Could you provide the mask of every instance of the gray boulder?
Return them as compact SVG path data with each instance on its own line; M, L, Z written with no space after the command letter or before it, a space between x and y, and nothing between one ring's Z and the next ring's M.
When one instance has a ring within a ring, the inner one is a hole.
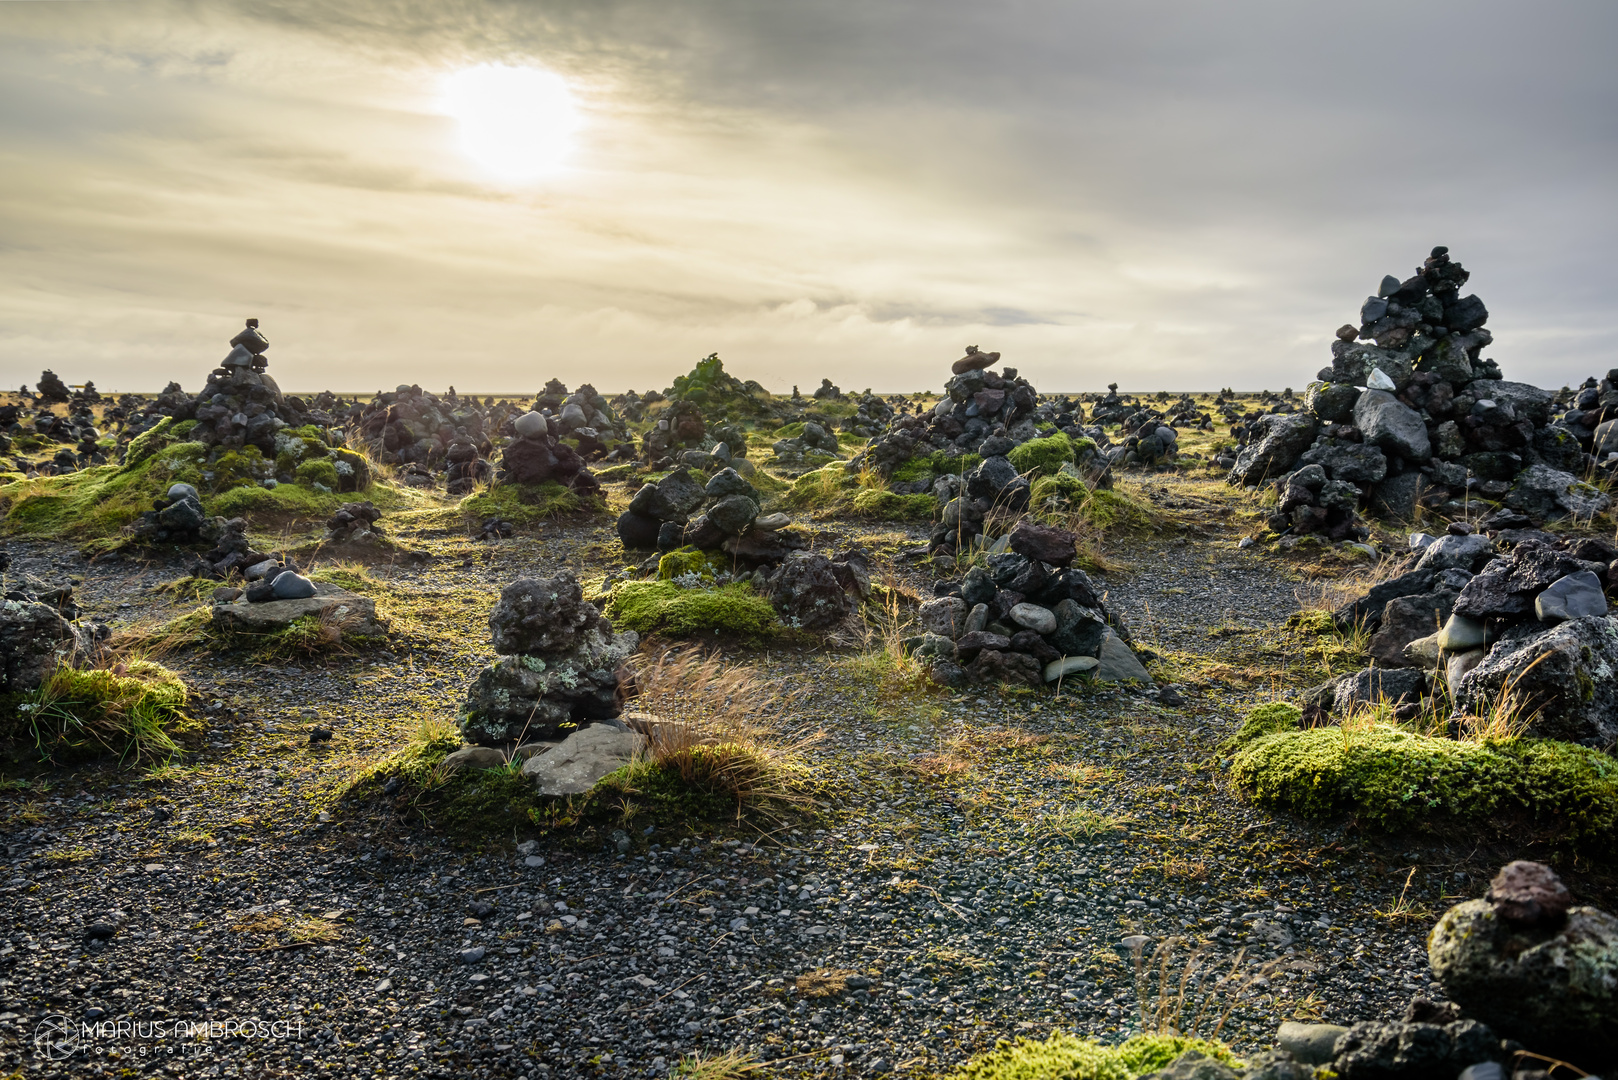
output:
M1438 1023L1397 1021L1356 1023L1336 1041L1336 1055L1329 1067L1341 1080L1436 1080L1456 1077L1465 1068L1491 1059L1499 1053L1498 1039L1486 1025L1470 1019Z
M550 750L530 757L522 767L522 775L533 783L538 794L550 797L562 797L586 793L602 778L628 764L645 744L645 737L633 731L620 729L616 726L590 725L573 732Z
M1345 481L1356 484L1373 484L1382 481L1387 473L1387 459L1382 450L1375 446L1343 441L1330 441L1313 447L1298 460L1300 465L1319 464L1333 481Z
M1367 653L1375 663L1382 667L1397 667L1416 666L1406 654L1406 647L1417 640L1436 634L1450 617L1457 593L1445 590L1390 600L1385 607L1378 627L1367 643Z
M1277 1039L1278 1045L1300 1063L1311 1065L1323 1065L1331 1061L1335 1055L1335 1043L1349 1029L1340 1025L1320 1023L1302 1023L1294 1021L1285 1021L1280 1026Z
M1374 705L1386 700L1394 704L1401 704L1419 701L1426 691L1426 679L1421 670L1370 668L1339 678L1333 685L1333 708L1339 712L1345 712L1357 704Z
M505 655L536 655L565 652L576 647L594 632L611 633L611 625L596 607L583 599L582 590L569 570L550 578L520 578L505 587L491 612L489 623L496 652Z
M1340 383L1324 383L1314 382L1306 389L1305 400L1306 407L1323 422L1340 423L1350 421L1358 392L1354 386Z
M966 602L958 597L942 597L922 604L918 611L918 620L925 631L952 640L960 636L964 631L965 622L970 609Z
M1093 679L1098 682L1113 682L1138 681L1149 685L1153 684L1152 678L1131 649L1116 634L1108 633L1100 647L1098 666L1093 671Z
M1468 389L1480 398L1490 399L1501 404L1510 404L1518 417L1529 420L1537 429L1546 426L1550 420L1550 412L1555 395L1550 391L1530 384L1500 380L1481 380Z
M1593 571L1580 571L1558 579L1535 598L1535 616L1542 622L1560 622L1595 616L1605 616L1609 608L1600 580Z
M1412 471L1389 477L1377 486L1370 501L1371 511L1379 516L1400 519L1408 519L1413 516L1423 484L1421 473Z
M1528 467L1518 474L1504 501L1507 506L1537 519L1548 520L1572 515L1581 518L1591 518L1611 507L1611 499L1592 486L1584 483L1572 474L1540 463Z
M35 690L63 663L71 663L85 644L78 629L53 606L37 600L0 600L0 692L17 693Z
M1231 483L1242 485L1258 484L1287 473L1310 446L1319 430L1319 423L1316 417L1308 413L1266 415L1256 422L1263 432L1262 436L1240 451L1228 479Z
M1361 432L1365 442L1409 461L1421 462L1431 458L1431 442L1421 415L1386 391L1368 389L1357 400L1353 412L1355 425Z
M466 741L487 746L556 735L563 724L615 718L621 710L618 690L625 677L621 667L638 645L638 636L632 632L610 634L610 623L606 632L596 628L577 638L571 650L547 655L501 656L478 673L461 708L461 729Z
M741 494L733 494L720 499L707 512L707 519L725 533L731 535L738 535L750 526L759 514L759 506L753 499Z
M1465 535L1444 535L1425 547L1416 570L1457 568L1472 571L1478 569L1491 558L1494 552L1494 543L1489 537L1480 533Z
M855 609L856 603L845 589L830 561L822 555L804 552L795 552L785 560L768 581L768 598L783 620L794 626L809 629L824 629L834 626Z
M316 595L315 584L310 579L291 570L276 575L271 586L274 598L278 600L294 600L311 598Z
M1487 900L1469 900L1447 910L1428 937L1429 964L1447 996L1471 1016L1493 1027L1503 1037L1518 1039L1533 1051L1579 1060L1590 1054L1610 1054L1618 1029L1618 918L1590 907L1572 907L1561 920L1529 925L1511 922Z
M1479 664L1460 680L1456 704L1482 714L1508 696L1530 718L1529 735L1603 747L1618 741L1618 624L1606 617L1586 617L1563 622L1548 629L1533 621L1509 629Z

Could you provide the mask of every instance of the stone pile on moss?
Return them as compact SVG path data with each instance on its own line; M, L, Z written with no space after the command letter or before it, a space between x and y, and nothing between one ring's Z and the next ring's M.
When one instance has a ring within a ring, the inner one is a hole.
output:
M1013 515L1029 509L1042 510L1059 503L1069 508L1082 500L1094 486L1110 486L1111 477L1092 440L1086 438L1076 441L1063 432L1018 443L1000 435L983 441L978 448L985 454L980 462L958 475L946 474L933 480L931 489L938 504L937 522L929 538L928 552L936 559L947 560L990 543L985 527L992 515Z
M103 624L78 622L79 610L73 599L74 588L69 584L53 585L28 577L10 583L0 603L0 695L35 691L57 668L81 663L111 633Z
M558 439L564 441L586 462L630 460L634 455L634 440L628 426L620 419L609 401L587 383L570 393L565 385L553 377L535 400L530 410L545 416Z
M763 514L760 505L762 497L755 487L735 469L727 466L702 482L688 469L681 466L656 482L643 485L617 523L617 532L626 549L669 551L684 547L723 552L749 570L760 565L773 565L808 543L797 531L786 528L791 522L784 513Z
M1335 485L1332 495L1389 516L1409 517L1419 503L1460 519L1481 499L1501 503L1540 519L1599 513L1611 505L1608 497L1578 479L1588 470L1593 435L1552 417L1553 393L1528 384L1503 381L1500 366L1481 354L1492 342L1486 306L1476 295L1460 295L1470 274L1438 246L1409 279L1384 278L1376 294L1361 305L1359 326L1342 326L1332 347L1333 361L1307 389L1305 413L1265 417L1255 439L1239 453L1228 478L1235 484L1283 483L1294 470L1314 465ZM1271 523L1276 530L1322 531L1321 503L1298 503Z
M1152 681L1128 645L1124 625L1109 613L1093 582L1082 571L1071 566L1077 547L1072 533L1023 520L1008 536L1010 551L989 556L986 565L974 567L960 580L937 583L937 598L921 606L919 615L925 633L905 643L914 655L929 661L932 678L946 685L1007 682L1034 685L1084 675L1114 680L1135 679L1148 684Z
M1600 747L1618 741L1618 625L1609 618L1605 590L1613 583L1618 547L1594 538L1571 539L1524 528L1478 531L1457 522L1439 539L1416 533L1414 565L1340 608L1332 617L1340 628L1361 627L1371 631L1367 650L1378 668L1343 677L1309 693L1311 705L1341 712L1389 699L1416 711L1419 700L1436 693L1446 696L1460 712L1479 716L1508 715L1532 734Z
M452 386L443 399L415 385L399 385L393 392L380 393L368 403L350 408L347 421L352 437L364 441L375 461L400 468L403 482L410 486L434 487L443 473L456 494L465 494L476 482L493 477L493 467L488 460L495 450L495 440L504 426L521 409L492 399L480 404L475 397L460 397Z
M566 437L566 429L559 427L560 421L555 421L538 412L530 411L514 419L511 424L512 433L502 450L499 470L496 475L496 484L532 487L547 484L556 484L580 496L594 496L600 489L600 483L586 466L584 460Z
M468 743L502 747L530 739L551 738L565 726L617 718L621 711L620 691L629 677L623 665L639 644L635 631L615 633L611 622L588 601L569 570L552 578L520 579L505 587L489 618L497 659L481 671L470 688L460 713L461 730Z

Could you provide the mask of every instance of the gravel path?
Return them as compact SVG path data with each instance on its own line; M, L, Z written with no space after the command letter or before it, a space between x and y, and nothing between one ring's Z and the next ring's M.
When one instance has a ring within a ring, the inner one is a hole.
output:
M1123 689L998 695L970 692L888 702L835 652L770 652L765 672L813 689L783 722L828 733L813 753L817 774L830 779L815 815L783 828L758 819L694 838L655 829L622 854L523 844L492 835L483 853L458 850L372 806L329 805L351 770L398 745L425 715L449 715L476 667L491 656L484 619L499 587L518 573L571 565L583 575L606 570L602 529L557 529L488 550L454 537L421 537L441 555L427 570L397 572L390 585L432 612L433 629L357 660L269 665L183 654L174 658L214 723L208 746L187 765L152 776L97 768L0 795L0 1068L30 1076L659 1076L691 1052L743 1047L784 1076L946 1069L1000 1038L1067 1028L1113 1040L1140 1025L1126 938L1182 936L1206 945L1205 964L1225 971L1239 952L1268 973L1243 996L1222 1033L1243 1048L1268 1045L1276 1024L1297 1014L1345 1022L1393 1011L1427 984L1423 934L1442 905L1480 892L1493 867L1442 847L1370 841L1349 830L1277 819L1236 801L1217 774L1214 752L1253 697L1203 686L1177 709ZM1274 624L1292 610L1292 587L1275 563L1240 552L1213 510L1203 537L1148 540L1106 584L1144 642L1178 650L1210 650L1212 623ZM180 574L178 566L86 565L62 545L11 544L17 570L81 576L85 614L129 621L162 608L149 587ZM64 1062L36 1052L37 1027L48 1014L104 1025ZM336 731L330 743L309 745L305 731L317 723ZM201 1043L174 1021L216 1023ZM1413 867L1404 903L1425 913L1391 917ZM121 1034L108 1023L159 1021Z

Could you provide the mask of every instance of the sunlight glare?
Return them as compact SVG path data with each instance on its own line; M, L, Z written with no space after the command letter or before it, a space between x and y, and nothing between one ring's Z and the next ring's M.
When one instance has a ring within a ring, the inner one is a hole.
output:
M580 119L565 81L555 73L538 68L483 64L451 73L443 82L442 109L459 124L461 150L472 160L499 179L512 182L531 181L558 171L570 152Z

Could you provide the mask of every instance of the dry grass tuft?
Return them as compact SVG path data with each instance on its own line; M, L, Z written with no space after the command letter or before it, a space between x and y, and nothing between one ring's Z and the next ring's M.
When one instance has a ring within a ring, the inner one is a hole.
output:
M681 1059L675 1071L675 1076L691 1080L732 1080L761 1070L765 1066L741 1050L733 1049L720 1054L706 1055L700 1051Z
M845 991L847 978L859 973L850 969L826 968L799 975L794 983L799 994L806 997L817 998L834 996Z
M1151 941L1143 936L1125 939L1130 948L1134 971L1134 986L1143 1031L1164 1035L1179 1035L1216 1040L1241 998L1253 987L1267 985L1268 979L1285 961L1274 960L1254 968L1245 967L1246 949L1238 952L1229 970L1218 976L1205 963L1213 946L1208 944L1192 947L1182 960L1175 959L1178 949L1187 942L1177 936L1164 939L1147 960L1145 948ZM1213 1025L1205 1034L1201 1028L1209 1022Z
M789 712L795 695L760 678L750 666L728 665L719 656L703 657L696 649L669 649L637 667L634 677L640 707L655 716L640 723L647 738L646 762L677 774L686 785L710 793L723 793L742 802L772 801L795 804L807 803L810 797L800 790L809 775L800 758L803 751L821 739L824 733L789 734L781 731L773 721Z

